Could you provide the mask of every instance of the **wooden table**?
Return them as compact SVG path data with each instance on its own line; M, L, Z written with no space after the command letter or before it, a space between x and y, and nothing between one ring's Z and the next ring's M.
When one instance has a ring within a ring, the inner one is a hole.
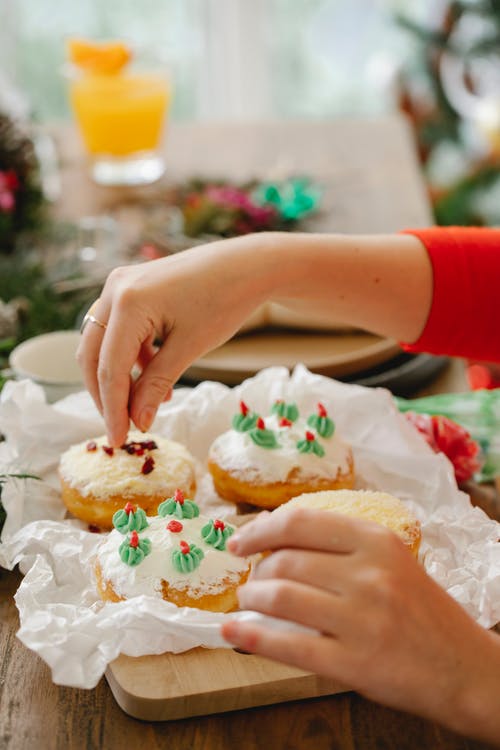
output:
M379 706L352 693L210 716L153 724L134 720L120 711L104 678L92 691L54 686L47 666L14 637L19 623L13 597L21 575L0 570L0 749L5 750L86 750L137 747L201 750L284 748L302 750L422 750L480 750L485 744L460 738L433 723ZM430 218L424 188L416 166L409 133L403 122L393 118L371 122L294 123L247 126L173 126L168 141L168 179L177 180L194 172L245 177L269 173L272 168L316 174L326 186L325 212L317 228L323 231L394 231L404 226L429 224ZM82 166L82 152L66 131L58 130L58 140L64 157L63 192L56 212L71 219L105 209L120 210L124 203L134 199L134 191L98 189L90 183ZM455 360L431 390L462 390L465 386L461 363Z

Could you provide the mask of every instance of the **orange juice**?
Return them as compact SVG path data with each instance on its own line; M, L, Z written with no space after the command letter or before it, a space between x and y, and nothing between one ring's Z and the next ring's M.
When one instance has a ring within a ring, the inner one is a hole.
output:
M88 152L93 155L102 154L120 157L130 155L134 153L155 150L160 142L164 119L169 101L169 88L165 76L154 72L131 72L125 71L112 74L85 72L76 76L70 83L70 100Z
M72 66L69 81L69 92L71 104L87 150L92 158L92 175L99 184L141 185L153 182L163 174L164 162L158 150L170 97L170 90L167 78L162 70L137 70L128 66L133 58L132 49L122 40L99 41L76 38L67 41L67 54Z

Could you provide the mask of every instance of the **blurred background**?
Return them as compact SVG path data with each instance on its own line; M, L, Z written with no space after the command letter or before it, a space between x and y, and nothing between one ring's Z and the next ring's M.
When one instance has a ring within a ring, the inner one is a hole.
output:
M402 108L413 117L420 154L432 193L438 222L447 223L496 223L500 217L497 168L490 169L500 150L500 3L496 0L470 0L466 3L431 0L277 0L144 0L139 4L130 0L84 0L62 3L51 0L0 0L0 108L46 123L70 117L65 89L59 73L64 60L64 40L69 36L123 39L167 62L176 88L170 116L175 121L284 118L322 118L343 115L374 115Z
M135 55L168 69L173 95L156 99L158 117L165 108L170 125L198 128L198 136L218 123L332 123L346 118L375 121L401 114L408 122L428 200L421 223L492 225L500 223L500 0L257 0L71 0L0 0L0 367L16 342L47 330L72 327L110 268L118 262L150 259L209 239L262 229L294 229L311 213L327 209L324 176L311 166L311 174L279 184L261 170L253 185L197 183L195 170L172 198L169 171L158 181L162 168L143 182L157 181L156 193L145 187L133 194L102 188L108 176L92 175L101 186L93 185L77 152L78 109L70 110L67 73L68 39L119 40ZM330 188L345 215L360 216L361 163L349 174L350 163L361 155L338 152L338 181ZM342 168L352 179L349 210L342 204ZM355 221L341 232L366 230ZM88 63L89 50L82 47L76 56ZM396 194L398 174L387 170ZM142 129L131 123L127 126L131 137ZM97 96L92 88L85 99L91 105ZM394 216L398 227L412 221ZM366 186L371 178L367 167L363 176ZM215 164L226 165L223 151ZM70 201L72 214L63 213Z

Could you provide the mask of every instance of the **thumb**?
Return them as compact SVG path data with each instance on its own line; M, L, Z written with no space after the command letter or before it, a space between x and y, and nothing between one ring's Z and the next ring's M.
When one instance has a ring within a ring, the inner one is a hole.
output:
M183 357L179 349L177 337L173 330L163 345L150 360L134 384L130 395L129 406L130 417L139 430L145 431L150 428L160 403L170 398L174 385L185 370L192 363L192 357L187 356L186 351Z

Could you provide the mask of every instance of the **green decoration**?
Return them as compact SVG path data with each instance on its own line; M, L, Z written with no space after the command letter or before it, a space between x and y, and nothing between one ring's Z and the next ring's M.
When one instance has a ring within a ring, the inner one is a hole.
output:
M251 439L257 446L267 449L275 449L281 447L274 432L266 428L260 428L258 426L248 432Z
M158 515L164 517L169 516L173 516L178 519L191 519L199 516L199 507L194 501L184 498L182 502L175 499L175 497L170 497L161 503L158 507Z
M149 526L147 519L146 514L142 508L138 507L134 513L133 509L129 509L129 503L126 507L115 512L112 519L113 525L120 533L125 534L135 531L140 532Z
M151 551L152 545L151 541L147 538L139 539L135 531L120 544L119 549L119 554L122 561L129 566L133 567L139 565Z
M314 429L323 438L330 438L334 433L335 429L335 425L333 421L327 416L322 416L315 414L311 414L307 420L307 424Z
M234 528L218 520L211 520L201 529L201 535L204 541L208 544L219 550L224 551L226 547L226 541L234 532Z
M254 413L250 414L251 413L246 414L238 413L233 416L232 421L232 425L233 429L239 432L246 432L255 427L258 417L258 415Z
M297 405L294 403L287 403L282 400L278 400L274 402L271 408L271 413L279 416L279 417L288 419L290 422L294 422L298 419L299 415L299 411Z
M319 457L324 457L325 453L323 446L319 443L317 439L306 436L305 438L297 442L296 447L300 453L312 453Z
M185 542L181 542L178 548L174 549L172 553L172 563L176 571L180 573L191 573L199 566L204 556L203 551L197 545L193 544L190 545Z

